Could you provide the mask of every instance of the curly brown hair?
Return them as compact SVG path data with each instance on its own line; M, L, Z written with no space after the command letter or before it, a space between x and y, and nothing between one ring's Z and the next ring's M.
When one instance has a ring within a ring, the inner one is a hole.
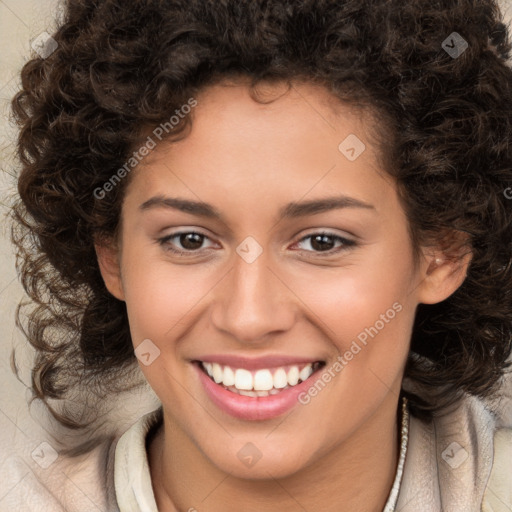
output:
M381 151L388 173L396 180L415 248L445 239L448 232L464 233L473 256L464 284L450 297L438 305L419 305L404 377L426 391L425 395L404 390L416 417L426 418L459 400L464 392L481 397L492 397L509 363L512 327L512 203L505 192L512 183L512 73L508 61L512 47L509 32L495 0L306 0L299 2L288 0L66 0L63 20L53 37L58 46L50 56L30 59L21 71L22 87L11 103L19 127L18 150L21 167L18 183L19 198L13 209L13 239L18 251L18 271L31 302L19 304L18 323L37 352L31 378L34 397L43 400L60 423L77 428L87 423L48 402L65 398L77 387L93 390L100 398L124 388L136 366L125 305L107 292L99 270L93 242L117 238L123 194L129 175L101 199L93 192L104 185L131 155L151 129L166 121L191 97L224 77L248 77L252 82L304 80L319 83L344 102L368 109L380 119ZM167 137L184 137L193 117L187 115ZM22 326L20 311L30 303L29 324ZM468 43L454 56L455 41Z

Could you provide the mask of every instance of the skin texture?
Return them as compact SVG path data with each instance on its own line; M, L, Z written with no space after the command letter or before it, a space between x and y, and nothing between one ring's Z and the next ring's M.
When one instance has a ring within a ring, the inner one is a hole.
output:
M212 86L199 95L191 133L184 140L171 144L161 143L134 173L123 204L119 246L96 246L102 274L110 293L126 302L134 347L149 338L162 351L159 357L142 371L164 406L164 426L153 439L148 453L158 510L259 511L285 510L374 511L383 509L394 478L398 452L397 415L398 398L416 307L420 303L436 303L450 296L464 280L468 260L454 264L433 247L425 251L415 266L407 221L391 177L379 168L369 132L372 121L340 104L319 86L297 84L285 95L282 88L268 89L278 99L265 105L254 102L245 83ZM190 362L207 354L234 354L249 357L284 354L323 360L329 368L365 328L373 325L397 302L402 308L308 405L297 405L289 413L268 421L246 421L234 418L217 408L206 395ZM299 218L277 220L278 211L288 203L343 195L368 203L372 208L345 207ZM160 206L141 210L140 206L154 196L169 196L210 203L223 215L223 222ZM178 236L162 245L157 240L181 231L198 231L207 236L194 254L181 256L171 253L168 246L186 251ZM341 242L334 238L330 257L305 237L324 231L356 242L334 254ZM366 150L352 163L339 151L338 145L351 133L366 143ZM264 252L250 265L235 250L248 235L255 239ZM252 468L241 463L236 453L250 441L263 456Z

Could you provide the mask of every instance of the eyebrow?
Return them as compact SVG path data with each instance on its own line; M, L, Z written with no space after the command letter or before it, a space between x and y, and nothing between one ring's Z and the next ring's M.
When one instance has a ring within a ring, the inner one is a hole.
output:
M375 210L374 206L354 198L346 196L336 196L313 200L290 203L280 209L278 215L278 220L297 218L320 213L336 209L347 208L358 208L370 210ZM180 198L168 197L159 195L149 199L140 205L141 211L145 211L155 208L169 208L178 210L187 213L207 218L216 219L220 221L225 222L221 213L214 207L207 203Z

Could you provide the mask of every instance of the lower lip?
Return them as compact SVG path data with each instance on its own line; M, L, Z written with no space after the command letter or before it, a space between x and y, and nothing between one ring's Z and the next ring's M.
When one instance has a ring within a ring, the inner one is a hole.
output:
M298 396L305 391L311 386L311 377L316 375L318 371L314 373L305 381L292 387L286 389L275 395L271 395L264 397L249 397L232 392L217 384L202 370L199 363L194 363L195 368L204 387L206 393L213 402L223 411L239 419L256 421L272 419L285 413L298 404Z

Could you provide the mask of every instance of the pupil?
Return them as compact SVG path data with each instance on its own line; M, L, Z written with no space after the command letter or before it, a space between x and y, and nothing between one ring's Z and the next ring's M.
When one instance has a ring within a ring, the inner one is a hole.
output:
M184 248L189 249L196 249L201 247L202 241L202 235L195 233L187 233L180 236L180 242Z
M323 250L328 250L332 248L333 243L331 239L332 237L328 235L317 235L313 237L312 242L312 247L316 249ZM319 242L318 244L317 246L317 242ZM328 247L325 246L327 245Z

